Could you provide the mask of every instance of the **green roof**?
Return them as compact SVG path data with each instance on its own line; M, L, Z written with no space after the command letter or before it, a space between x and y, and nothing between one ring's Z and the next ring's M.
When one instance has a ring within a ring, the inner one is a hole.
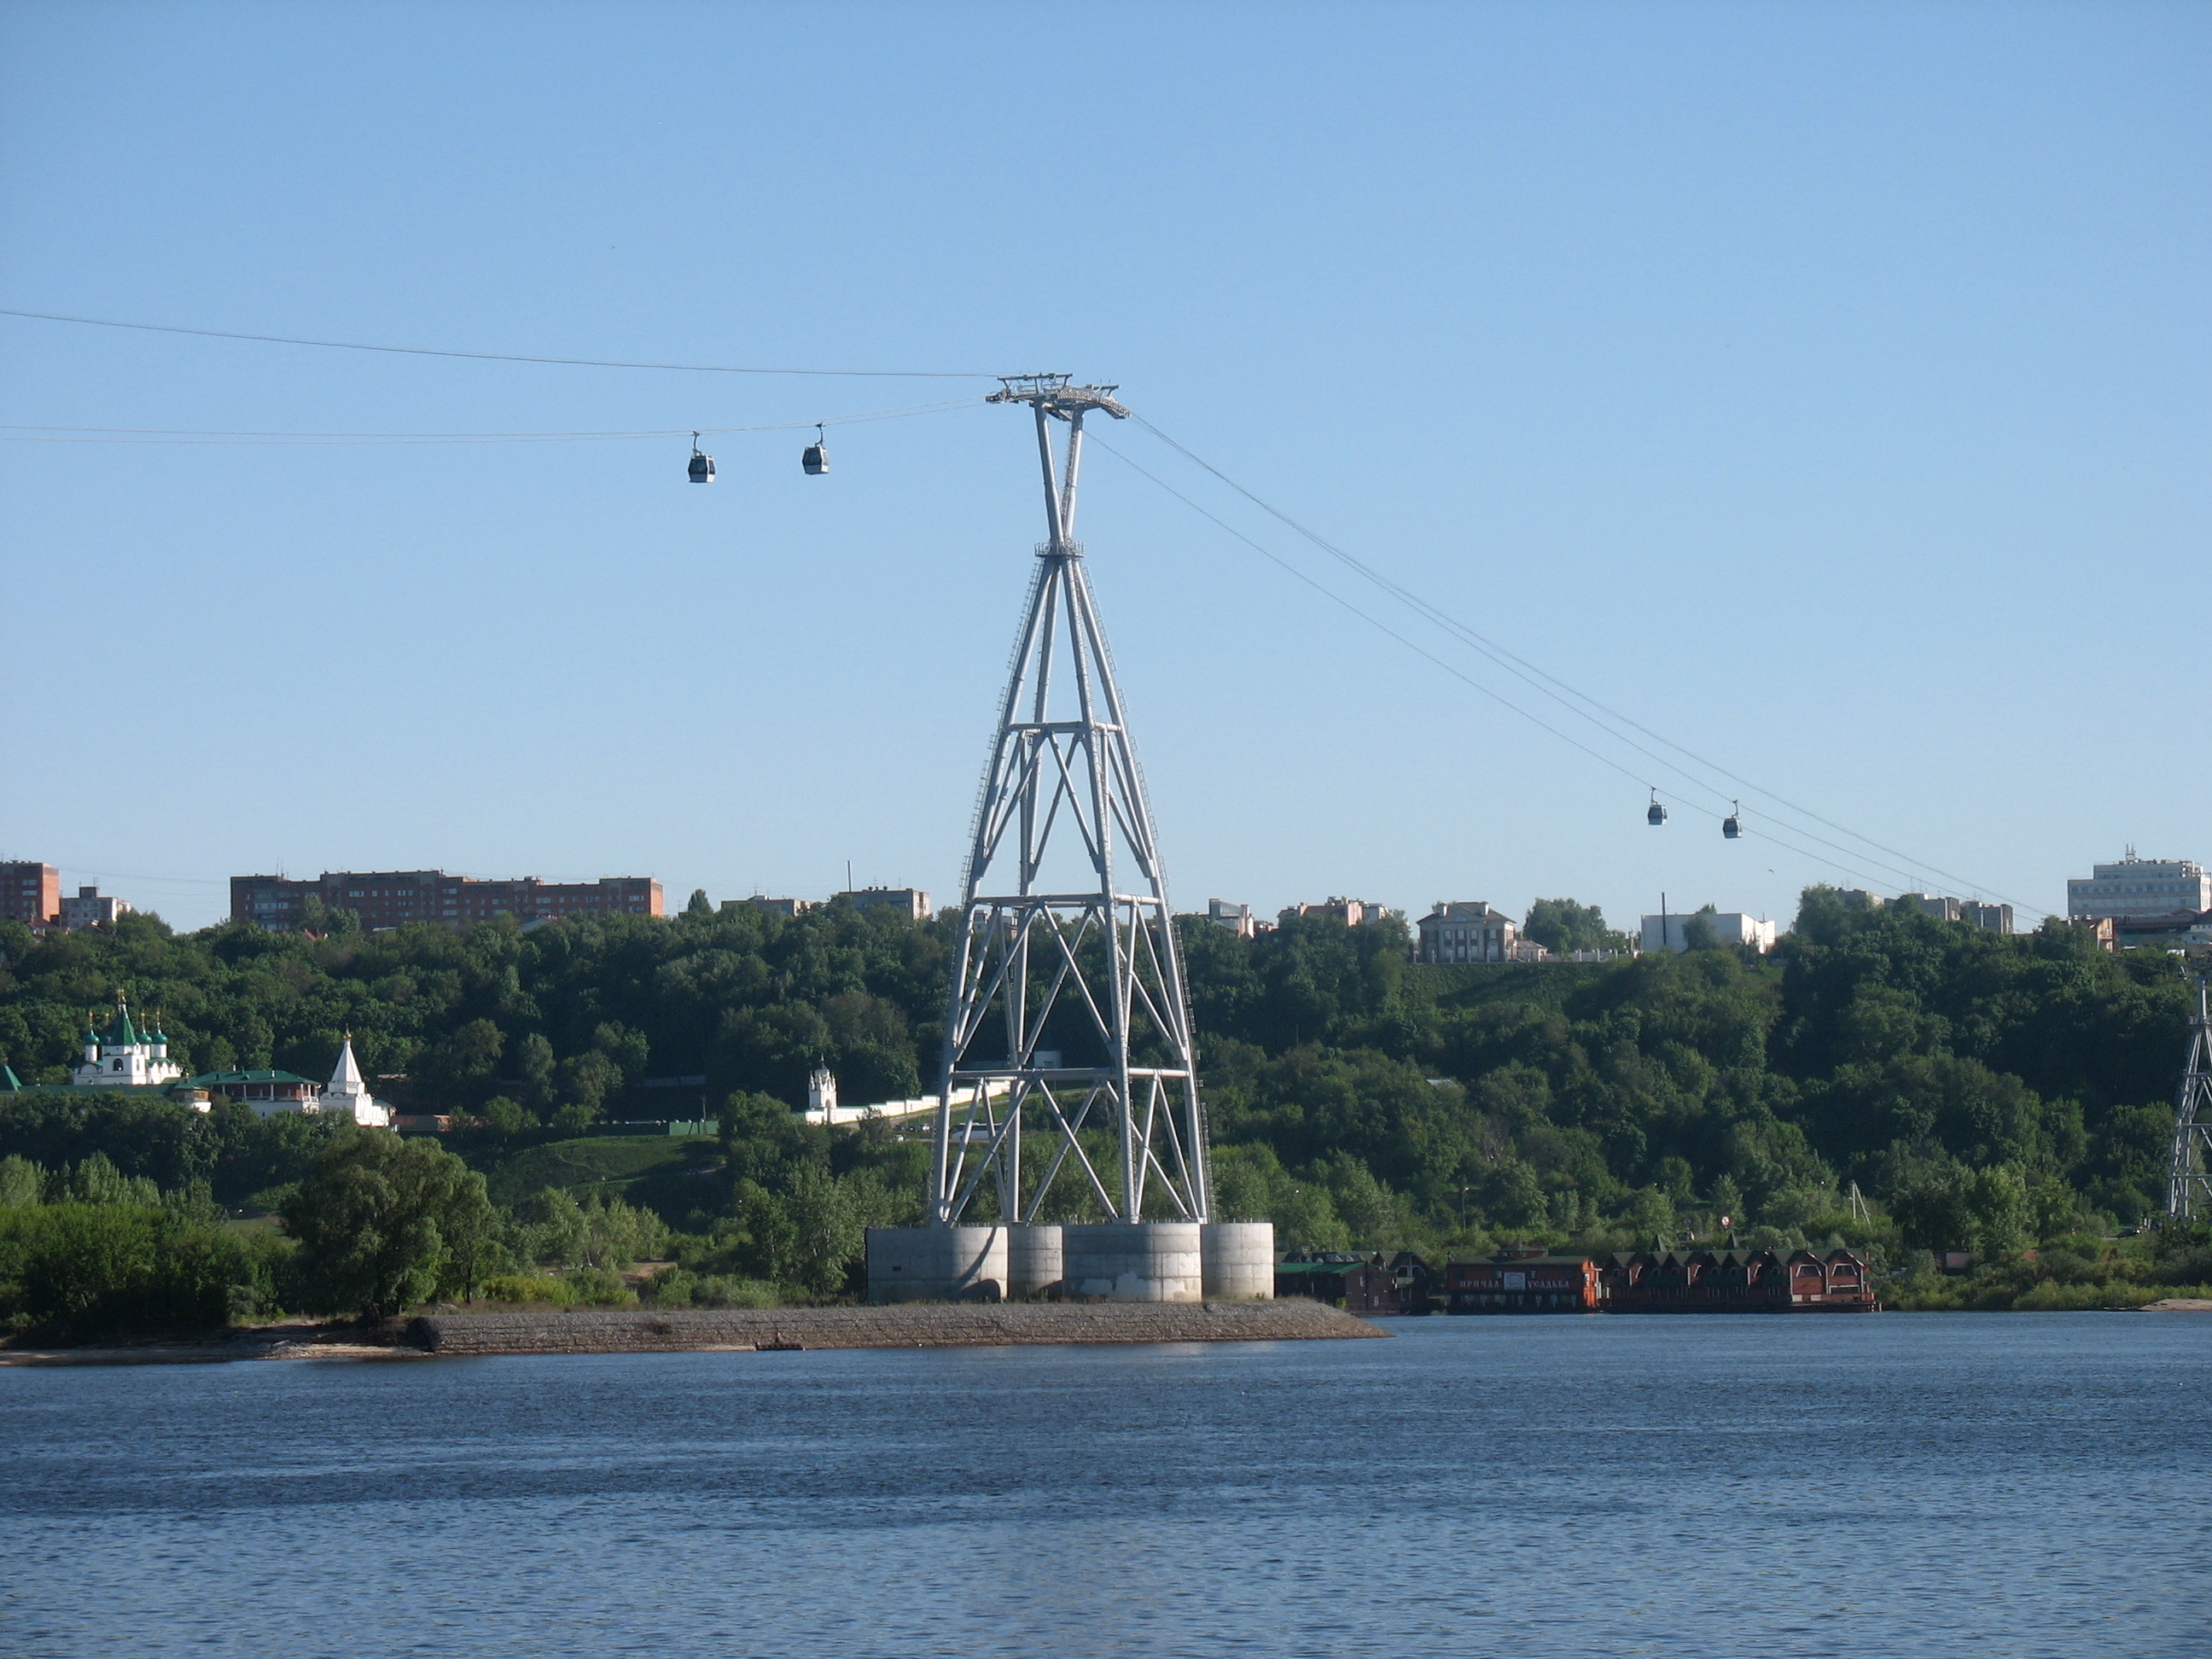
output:
M128 1045L138 1042L140 1038L131 1022L125 1002L118 996L115 1020L111 1025L105 1042L112 1045Z
M284 1070L233 1070L201 1074L187 1079L191 1085L214 1087L229 1084L259 1083L308 1083L310 1079Z

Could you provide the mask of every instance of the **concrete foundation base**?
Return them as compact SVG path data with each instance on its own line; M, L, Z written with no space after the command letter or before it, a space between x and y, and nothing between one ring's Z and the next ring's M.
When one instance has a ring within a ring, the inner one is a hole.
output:
M1119 1223L1068 1224L1062 1229L1064 1295L1067 1299L1124 1302L1200 1302L1206 1297L1200 1224L1178 1222Z
M1056 1224L1029 1224L1007 1227L1007 1295L1018 1298L1032 1298L1058 1291L1063 1281L1063 1228Z
M1007 1231L996 1225L895 1229L874 1228L867 1230L868 1299L872 1304L925 1302L1003 1301L1008 1283Z
M1204 1294L1207 1301L1273 1299L1274 1285L1274 1237L1272 1222L1208 1224L1203 1227L1202 1250Z

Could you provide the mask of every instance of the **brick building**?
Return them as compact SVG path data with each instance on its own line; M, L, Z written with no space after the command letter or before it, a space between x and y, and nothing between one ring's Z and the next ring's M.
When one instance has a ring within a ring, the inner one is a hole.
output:
M1446 1266L1446 1307L1454 1314L1565 1313L1599 1311L1604 1290L1597 1260L1587 1255L1555 1255L1533 1247L1508 1247L1487 1260L1454 1260Z
M231 918L275 932L301 929L306 901L312 895L327 909L352 911L368 932L393 927L412 921L431 921L461 927L507 914L525 923L574 915L664 915L661 884L649 878L608 878L594 883L551 884L532 878L488 881L448 875L440 871L325 873L319 878L295 880L273 875L231 878Z
M1303 1297L1324 1302L1354 1313L1395 1314L1405 1310L1405 1299L1396 1275L1378 1255L1371 1258L1346 1252L1322 1252L1302 1261L1295 1255L1275 1266L1274 1295L1279 1299Z
M1714 1248L1688 1246L1598 1257L1584 1255L1547 1255L1532 1248L1510 1247L1486 1261L1454 1261L1446 1267L1447 1309L1455 1314L1577 1312L1638 1313L1877 1311L1865 1257L1848 1249L1776 1250L1729 1245Z
M0 862L0 921L21 921L38 928L51 925L59 914L61 903L58 871L53 866L37 862Z
M1607 1311L1631 1313L1761 1311L1877 1311L1865 1258L1849 1249L1778 1251L1729 1246L1717 1249L1681 1248L1617 1255L1602 1269L1603 1302Z

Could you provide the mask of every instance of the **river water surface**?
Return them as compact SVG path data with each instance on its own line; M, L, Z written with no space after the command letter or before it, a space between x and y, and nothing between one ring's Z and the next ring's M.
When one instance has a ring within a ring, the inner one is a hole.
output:
M2177 1656L2210 1652L2212 1315L2071 1315L1393 1320L1393 1341L713 1354L0 1370L0 1654L337 1655L1129 1656Z

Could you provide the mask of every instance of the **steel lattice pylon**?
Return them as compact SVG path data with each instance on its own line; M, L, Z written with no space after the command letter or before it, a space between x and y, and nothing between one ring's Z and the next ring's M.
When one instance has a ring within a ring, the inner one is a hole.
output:
M1111 387L1073 386L1065 374L1011 378L990 400L1032 407L1043 477L1048 538L1040 547L978 805L963 882L946 1026L944 1087L934 1143L933 1221L958 1224L988 1177L995 1188L997 1221L1036 1221L1056 1179L1072 1164L1109 1218L1209 1221L1209 1185L1188 1000L1152 820L1079 542L1073 539L1084 416L1094 410L1124 418ZM1024 1179L1024 1127L1050 1147L1042 1166ZM1095 1159L1078 1135L1085 1127L1113 1133L1112 1155ZM1066 459L1056 472L1050 422L1066 424Z
M2171 1218L2185 1221L2212 1216L2212 1012L2208 1012L2208 974L2192 975L2198 991L2199 1008L2193 1021L2188 1060L2177 1097L2177 1113L2172 1154L2167 1212Z

